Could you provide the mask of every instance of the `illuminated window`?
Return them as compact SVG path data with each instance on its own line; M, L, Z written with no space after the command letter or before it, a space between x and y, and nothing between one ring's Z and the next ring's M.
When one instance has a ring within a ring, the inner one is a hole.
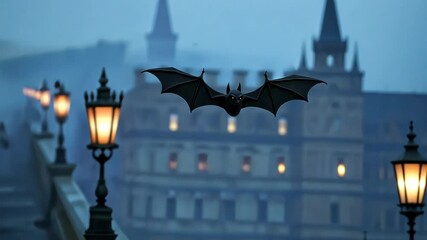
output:
M232 117L228 117L228 122L227 129L228 133L235 133L237 129L236 124L236 118Z
M171 113L169 117L169 130L172 131L177 131L178 129L178 115L174 113Z
M282 117L284 118L279 118L278 123L278 134L282 136L286 135L288 131L287 128L287 122L286 118Z
M208 167L207 159L207 155L206 153L202 153L198 155L198 168L199 172L206 172Z
M337 172L338 176L340 177L344 177L346 173L346 167L343 160L341 158L339 161L338 159Z
M171 153L169 156L169 170L174 171L176 171L177 167L177 153Z
M242 164L242 171L245 173L249 173L251 170L251 157L249 156L244 156Z
M281 175L285 173L286 169L285 160L283 156L281 156L277 158L277 170L280 175L281 173Z

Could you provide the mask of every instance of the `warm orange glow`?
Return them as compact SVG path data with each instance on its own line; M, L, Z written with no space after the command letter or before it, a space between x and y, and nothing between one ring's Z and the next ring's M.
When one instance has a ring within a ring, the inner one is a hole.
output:
M208 168L207 161L199 161L198 164L198 170L202 172L205 172L207 169Z
M409 163L403 164L395 164L395 170L398 189L401 204L422 204L425 192L427 172L427 165L423 165L415 163Z
M241 167L243 172L248 173L251 171L251 158L249 156L245 156L243 159L243 162Z
M229 133L235 133L237 129L236 124L236 118L232 117L228 117L228 121L227 130Z
M96 131L94 115L94 111L93 107L87 107L87 111L89 124L91 140L92 143L96 143Z
M40 92L37 90L30 88L23 88L23 93L26 97L27 96L31 97L37 100L40 100Z
M346 168L344 164L345 163L339 163L337 167L337 172L339 177L344 177L346 173Z
M250 172L251 168L251 167L250 163L243 163L242 167L242 171L248 173L246 172Z
M54 101L54 108L56 116L60 118L64 118L68 116L69 111L70 107L70 101L69 96L65 95L56 95Z
M112 131L112 122L113 108L111 107L95 107L95 119L98 144L109 144L110 142L110 138Z
M280 174L284 174L286 170L286 166L284 162L279 162L277 166L278 173Z
M169 130L172 131L177 131L178 129L178 115L176 114L170 114L169 125Z
M169 162L169 169L172 170L176 170L177 168L177 160L175 159L171 159Z
M115 140L118 126L120 114L120 108L115 108L114 113L114 117L112 126L113 130L112 132L111 143L115 143Z
M282 136L283 136L287 134L287 120L284 118L280 118L278 124L278 134Z
M208 157L206 153L202 153L198 155L198 169L200 172L204 172L207 171L208 166L207 159L208 161Z
M48 91L44 91L40 92L40 102L43 107L48 107L50 103L50 92Z
M420 203L424 201L425 189L426 189L427 171L427 164L423 164L420 176L420 186L419 201Z

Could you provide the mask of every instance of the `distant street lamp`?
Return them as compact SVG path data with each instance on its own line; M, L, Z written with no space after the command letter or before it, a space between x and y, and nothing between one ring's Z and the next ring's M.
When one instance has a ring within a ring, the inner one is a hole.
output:
M410 228L408 232L410 236L410 240L414 240L415 230L414 231L415 219L416 217L423 214L424 199L427 176L427 159L418 152L418 146L414 141L416 135L413 130L413 123L411 120L410 125L410 131L407 135L409 140L405 146L405 152L396 160L391 162L394 168L400 205L398 205L401 209L400 213L408 218L408 224Z
M62 84L58 81L55 82L55 87L59 91L55 94L54 99L54 108L57 121L58 122L60 126L58 138L58 146L56 150L56 156L55 163L66 163L66 159L65 154L66 151L63 145L64 141L63 129L63 125L67 118L69 113L70 107L70 99L69 97L70 93L66 91L65 92L64 85Z
M41 134L44 135L50 135L48 132L47 113L50 103L50 92L46 80L43 80L43 82L41 87L39 90L39 100L42 107L44 111L44 118L42 122L42 129Z
M96 100L92 91L89 96L86 91L84 95L90 131L91 142L87 147L92 151L92 155L100 165L100 174L95 193L97 197L97 205L90 208L90 215L89 226L84 235L87 240L114 240L117 236L114 232L111 226L112 220L112 209L105 205L108 190L105 183L104 174L104 165L106 161L110 159L113 153L113 149L118 148L118 146L115 142L116 135L120 114L120 110L123 97L122 91L117 102L116 99L116 92L110 93L110 88L106 86L108 81L104 68L99 81L101 85L97 90Z

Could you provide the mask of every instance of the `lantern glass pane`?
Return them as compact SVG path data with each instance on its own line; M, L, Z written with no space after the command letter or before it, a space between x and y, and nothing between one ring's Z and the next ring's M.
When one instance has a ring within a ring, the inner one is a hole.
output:
M87 107L88 120L89 124L91 140L92 144L96 144L96 129L94 115L94 111L93 107Z
M405 204L406 203L405 192L405 187L403 173L403 165L401 164L395 164L394 166L396 177L396 181L398 189L398 192L401 204Z
M48 91L41 91L40 94L40 102L43 107L48 107L50 103L50 92Z
M420 185L419 203L423 203L424 199L426 185L427 175L427 163L421 165Z
M112 132L111 143L115 143L116 134L118 126L120 114L120 108L116 107L114 111L114 117L112 127L113 127Z
M65 95L56 95L54 101L54 108L56 116L60 118L64 118L68 116L69 111L70 107L70 101L69 96Z
M97 143L100 144L109 144L110 142L110 138L112 131L112 123L113 111L113 107L107 106L105 107L95 107L95 113L96 131L98 139L97 138Z
M404 177L405 187L407 198L407 203L412 204L417 204L418 202L418 195L420 183L419 181L420 169L420 164L410 163L406 163L408 164L404 164Z

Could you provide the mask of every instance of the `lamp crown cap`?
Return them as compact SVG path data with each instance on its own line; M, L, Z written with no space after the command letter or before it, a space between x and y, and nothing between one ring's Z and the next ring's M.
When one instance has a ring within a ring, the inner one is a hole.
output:
M103 67L102 72L100 77L99 82L103 87L106 86L107 82L108 84L108 78L107 80L106 74L105 67Z

